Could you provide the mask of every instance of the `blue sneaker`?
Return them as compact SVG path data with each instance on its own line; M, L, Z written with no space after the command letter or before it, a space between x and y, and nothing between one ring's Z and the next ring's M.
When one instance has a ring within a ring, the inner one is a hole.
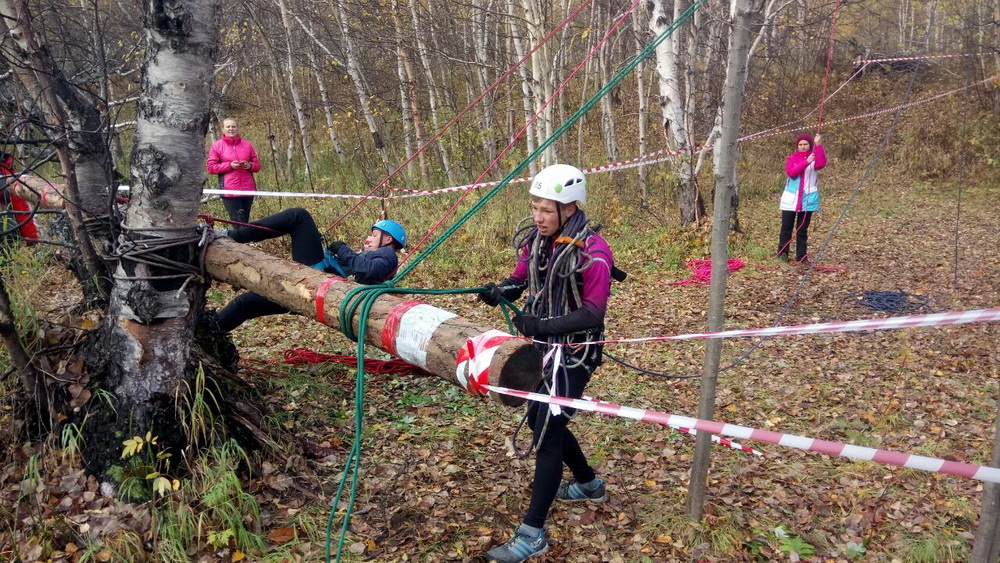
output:
M608 495L606 485L603 479L597 478L585 487L574 479L562 484L557 491L556 496L557 499L574 502L577 501L588 501L596 503L603 503L608 499Z
M499 563L519 563L548 551L549 547L543 530L539 536L534 536L519 527L512 538L505 543L495 547L487 552L487 560Z

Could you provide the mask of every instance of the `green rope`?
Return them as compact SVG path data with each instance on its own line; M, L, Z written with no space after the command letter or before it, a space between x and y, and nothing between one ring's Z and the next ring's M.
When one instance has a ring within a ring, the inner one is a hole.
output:
M616 86L667 38L692 16L708 0L696 0L659 35L631 60L530 154L526 157L462 216L392 279L384 284L357 287L351 290L341 304L339 314L341 332L358 343L357 352L358 359L355 390L355 439L340 483L338 487L328 521L326 533L326 562L330 561L332 524L343 492L349 478L351 481L350 495L341 530L336 557L340 560L356 496L361 455L362 423L364 409L364 339L370 311L378 297L386 293L439 295L461 293L483 293L485 288L437 290L394 288L395 284L400 281L503 189L546 149L582 118L587 111ZM518 311L508 300L502 300L504 315L511 330L508 309ZM356 313L358 317L359 330L356 334L352 328L352 320Z
M598 91L531 153L526 157L462 216L412 261L398 273L390 283L396 283L412 271L421 262L458 230L461 226L502 190L563 134L579 121L587 111L616 86L639 64L704 4L708 0L696 0L658 36L620 70Z

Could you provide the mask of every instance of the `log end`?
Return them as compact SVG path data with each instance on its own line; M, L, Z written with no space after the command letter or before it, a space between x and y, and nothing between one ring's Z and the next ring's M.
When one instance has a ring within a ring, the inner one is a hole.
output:
M543 357L540 351L535 346L528 344L519 347L510 353L500 372L499 381L500 386L519 390L533 392L537 390L542 377L542 363ZM515 407L522 405L525 401L521 398L502 395L497 398L501 403L508 406Z

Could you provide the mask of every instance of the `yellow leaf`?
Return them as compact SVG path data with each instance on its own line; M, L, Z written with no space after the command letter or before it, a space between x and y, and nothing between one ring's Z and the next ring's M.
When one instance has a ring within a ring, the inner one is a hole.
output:
M160 476L160 472L153 472L148 474L147 474L145 478L147 480L154 479Z
M153 483L153 487L154 491L158 493L162 496L168 491L170 490L171 486L170 481L166 478L161 476L156 478Z
M237 561L241 561L245 559L245 555L242 551L236 550L233 554L231 560L231 561L235 562Z

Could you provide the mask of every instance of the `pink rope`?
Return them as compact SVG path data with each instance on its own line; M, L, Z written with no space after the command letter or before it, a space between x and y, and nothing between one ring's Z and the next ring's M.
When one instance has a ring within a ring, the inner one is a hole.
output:
M685 266L693 272L690 278L685 280L673 282L659 282L664 285L688 285L693 284L704 285L710 283L712 267L710 259L692 259ZM744 261L738 258L729 258L727 265L728 272L734 272L742 269L745 265Z

